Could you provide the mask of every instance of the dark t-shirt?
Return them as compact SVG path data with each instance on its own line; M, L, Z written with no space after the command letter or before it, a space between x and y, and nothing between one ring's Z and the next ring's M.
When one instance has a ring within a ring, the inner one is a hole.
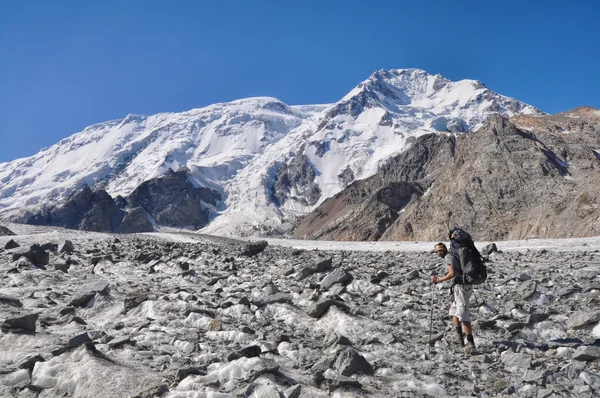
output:
M449 253L445 256L444 260L445 264L449 266L449 265L453 265L455 273L454 282L456 284L461 284L463 283L462 272L458 258L454 255L450 253Z

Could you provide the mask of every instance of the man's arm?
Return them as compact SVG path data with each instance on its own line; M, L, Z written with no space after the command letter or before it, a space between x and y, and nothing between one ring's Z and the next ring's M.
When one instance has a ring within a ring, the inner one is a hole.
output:
M437 276L432 276L432 282L434 283L438 283L453 279L455 276L455 272L454 267L452 264L448 264L448 273L444 276L440 278L436 277Z

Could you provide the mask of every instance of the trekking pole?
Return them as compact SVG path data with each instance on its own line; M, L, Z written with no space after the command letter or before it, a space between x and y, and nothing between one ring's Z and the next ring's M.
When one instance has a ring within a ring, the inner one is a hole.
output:
M434 305L435 297L435 285L432 281L431 285L432 287L431 298L430 319L429 341L430 350L430 354L431 352L433 347L432 340L433 320Z

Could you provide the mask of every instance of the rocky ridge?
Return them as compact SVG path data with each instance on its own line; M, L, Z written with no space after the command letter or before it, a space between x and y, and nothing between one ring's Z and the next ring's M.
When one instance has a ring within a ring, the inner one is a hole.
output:
M13 397L96 396L169 397L211 396L228 397L425 396L464 395L485 397L512 395L527 397L592 397L600 393L600 251L594 248L578 252L557 252L545 250L494 251L492 247L480 249L489 257L489 283L477 289L471 303L478 352L469 355L449 343L454 334L446 313L449 305L447 285L432 290L428 275L444 272L439 260L431 252L403 252L311 251L190 234L117 235L50 229L12 224L10 228L18 235L0 237L0 257L0 274L4 280L0 293L0 395Z
M294 235L301 238L339 240L434 240L456 224L468 230L478 239L520 239L528 237L579 237L600 235L600 117L594 108L583 108L562 114L549 116L516 116L511 119L493 115L476 133L453 135L425 135L412 140L410 148L390 161L377 175L363 181L356 181L343 191L326 201L302 220Z

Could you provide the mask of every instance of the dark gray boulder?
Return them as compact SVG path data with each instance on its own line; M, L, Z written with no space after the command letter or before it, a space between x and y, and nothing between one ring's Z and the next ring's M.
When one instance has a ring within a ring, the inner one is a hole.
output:
M109 283L105 281L97 281L80 287L79 289L73 296L70 305L74 306L79 307L85 306L97 293L101 293L105 294L108 293Z
M6 295L0 293L0 303L8 305L15 307L22 307L23 305L19 299Z
M346 347L340 351L334 363L334 367L342 376L349 376L355 374L373 375L374 369L370 363L352 347Z
M347 272L341 267L335 269L320 282L321 287L326 289L332 286L337 283L344 285L348 284L353 280L352 275Z
M123 313L125 314L130 310L140 305L140 304L148 299L148 293L143 291L134 291L136 292L131 292L127 294L124 300L124 304Z
M315 318L319 318L324 315L331 306L335 306L344 311L346 311L350 308L343 301L332 299L325 299L320 301L309 306L307 310L307 314L311 317Z
M16 234L9 229L1 225L0 226L0 236L15 236Z
M497 247L495 243L490 243L482 248L481 253L482 254L488 256L493 253L498 251Z
M74 247L73 243L69 240L65 240L60 246L59 251L61 253L71 253L74 251Z
M596 360L600 358L600 346L582 346L577 349L573 355L573 359L579 361L591 362Z
M268 246L268 242L266 241L257 241L259 242L255 242L246 244L241 253L241 255L250 257L258 254L264 251L267 246Z
M304 268L299 272L297 276L297 280L301 280L313 274L327 271L332 268L332 258L326 258L313 265Z
M600 321L600 309L595 311L577 311L572 314L567 322L567 327L574 329L579 329L584 328L589 325L592 325Z
M5 244L4 248L8 250L16 248L21 246L18 243L12 239Z
M38 265L47 265L49 262L49 253L42 249L40 245L34 244L28 249L21 249L13 253L12 261L16 261L22 257L26 257L32 263Z
M35 333L36 329L36 324L39 314L28 314L6 319L0 328L4 333L13 332L18 332Z

